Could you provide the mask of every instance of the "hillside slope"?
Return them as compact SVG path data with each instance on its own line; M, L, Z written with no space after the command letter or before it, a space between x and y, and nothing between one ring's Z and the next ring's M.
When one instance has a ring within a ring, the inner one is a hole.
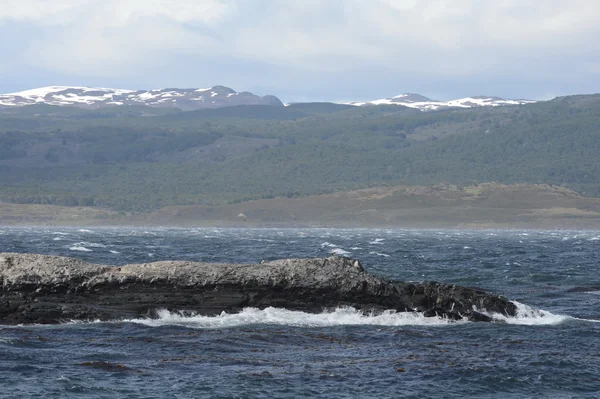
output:
M251 201L225 205L212 205L168 206L149 213L136 214L105 211L87 207L65 207L46 205L0 204L0 225L149 225L172 226L287 227L389 227L412 228L548 228L556 229L600 228L600 199L582 197L574 192L557 186L539 185L506 185L489 183L475 186L409 186L383 187L296 198L283 197Z
M600 195L600 96L572 96L547 102L511 107L450 110L427 113L400 106L344 107L321 104L294 107L246 106L140 116L138 107L133 112L73 109L66 107L36 109L35 114L25 106L16 114L0 114L0 200L7 202L78 206L96 206L118 210L144 212L170 205L216 205L283 196L291 198L385 185L475 184L493 181L506 184L541 183L561 185L590 196Z

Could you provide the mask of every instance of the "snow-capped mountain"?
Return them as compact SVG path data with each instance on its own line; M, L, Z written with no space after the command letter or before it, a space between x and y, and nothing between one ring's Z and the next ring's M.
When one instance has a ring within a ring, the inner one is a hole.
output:
M536 102L531 100L514 100L497 97L481 96L468 97L449 101L443 101L433 100L421 95L412 93L406 93L394 97L365 102L353 102L348 104L359 106L380 105L384 104L389 105L400 105L425 111L453 108L467 108L493 106L518 105L526 104Z
M178 108L185 110L191 110L232 106L239 105L268 105L283 106L282 102L277 97L269 95L263 97L247 92L239 92L224 86L215 86L210 88L188 89L167 88L152 90L135 90L70 86L51 86L14 93L0 94L0 107L8 107L38 104L44 104L60 106L75 106L87 108L97 108L124 105L144 105L153 107ZM490 106L519 105L536 102L529 100L514 100L497 97L480 96L470 97L447 101L434 100L418 94L408 93L394 97L364 102L353 102L348 104L359 106L382 105L400 105L425 111L453 108L466 108Z
M36 104L45 104L63 106L76 106L90 108L94 108L125 105L143 105L155 107L168 107L188 110L223 107L238 105L283 105L276 96L267 96L261 97L248 92L237 92L230 88L223 86L215 86L210 88L192 89L180 89L134 90L65 86L51 86L14 93L0 95L0 106L20 106Z

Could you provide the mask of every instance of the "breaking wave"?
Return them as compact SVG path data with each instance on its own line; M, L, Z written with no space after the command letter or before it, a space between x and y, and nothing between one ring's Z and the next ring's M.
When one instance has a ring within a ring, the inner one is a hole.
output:
M333 311L318 313L309 313L278 308L269 307L262 310L255 308L245 308L242 312L231 314L224 312L217 316L204 316L198 315L186 316L176 312L170 312L166 310L159 310L157 319L135 319L126 321L152 326L176 325L199 328L228 328L241 326L262 324L301 327L320 327L366 325L391 326L409 326L414 325L437 326L457 323L447 319L431 317L426 317L419 313L401 312L390 310L377 314L365 314L353 308L346 307L338 308Z
M69 250L73 251L88 252L92 252L92 250L85 247L81 245L76 245L78 244L71 246L70 245Z
M217 316L185 315L181 313L164 310L158 311L158 319L134 319L125 321L154 327L174 325L195 328L228 328L258 324L304 327L361 326L442 326L469 323L468 321L454 321L446 318L436 317L425 317L422 313L412 312L398 312L390 310L375 314L367 314L350 307L338 308L334 310L315 314L278 308L269 307L265 309L246 308L241 312L232 314L224 312ZM521 325L555 325L570 320L578 320L570 316L559 315L515 302L518 308L517 315L513 317L508 317L497 314L488 314L496 321L501 323Z
M539 309L515 301L511 301L517 306L517 312L516 316L509 317L496 313L492 313L482 312L493 318L496 321L503 322L508 324L527 325L554 325L562 323L569 320L574 320L575 318L565 315L558 315L545 310ZM593 320L584 320L588 322Z

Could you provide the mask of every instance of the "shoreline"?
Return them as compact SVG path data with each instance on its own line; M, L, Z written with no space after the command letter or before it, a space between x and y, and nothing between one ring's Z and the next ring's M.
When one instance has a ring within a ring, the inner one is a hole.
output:
M414 231L471 231L475 232L496 231L509 232L513 231L524 232L530 231L534 232L553 231L578 231L587 232L600 231L600 225L595 227L534 227L530 226L526 227L516 226L450 226L425 227L413 226L349 226L345 225L341 226L304 226L282 225L218 225L214 224L204 225L162 225L140 224L83 224L79 225L71 224L17 224L5 225L0 223L0 229L11 229L46 228L81 229L93 228L102 230L117 229L171 229L176 230L199 229L247 230L273 230L277 229L288 230L379 230Z
M0 202L0 226L103 226L257 228L382 228L427 229L520 229L543 230L600 230L600 198L585 197L561 187L542 185L505 185L488 183L463 188L412 186L383 187L294 198L281 197L218 205L172 205L145 212L119 211L94 207L69 207L50 205L20 204Z

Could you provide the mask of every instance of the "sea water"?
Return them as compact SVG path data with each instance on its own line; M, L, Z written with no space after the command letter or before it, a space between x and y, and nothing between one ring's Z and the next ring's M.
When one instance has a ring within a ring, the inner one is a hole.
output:
M218 398L323 397L339 398L456 397L600 397L600 292L593 289L600 286L600 231L528 231L261 229L35 228L0 228L0 251L37 253L77 257L90 262L117 265L172 259L214 262L249 263L292 257L324 257L333 253L359 259L371 274L408 281L433 280L480 288L506 296L518 303L518 317L507 318L496 315L497 323L456 322L409 313L386 312L369 316L346 307L315 314L275 308L247 309L237 314L183 316L177 312L159 311L159 318L104 322L68 322L61 325L0 326L0 397L16 397L175 398L214 397Z

